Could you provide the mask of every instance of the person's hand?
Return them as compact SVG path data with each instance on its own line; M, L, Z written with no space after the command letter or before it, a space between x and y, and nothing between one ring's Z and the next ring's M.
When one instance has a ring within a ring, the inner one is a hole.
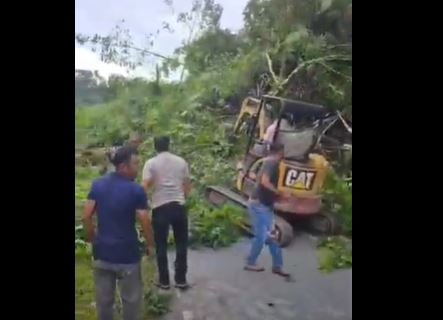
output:
M146 248L145 252L148 257L154 257L155 255L155 247L153 246L148 245Z
M90 233L86 233L85 237L85 241L88 243L92 243L95 237L95 232L93 229Z
M284 190L285 191L281 191L280 193L280 197L284 199L288 199L293 195L289 192Z
M276 240L278 239L278 235L277 232L279 232L275 229L274 229L269 232L268 233L268 237L272 240Z

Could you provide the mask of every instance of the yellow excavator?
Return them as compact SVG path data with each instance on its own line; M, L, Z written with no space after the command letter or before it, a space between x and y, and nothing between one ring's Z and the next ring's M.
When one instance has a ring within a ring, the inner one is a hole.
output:
M266 128L270 126L272 122L272 116L271 112L272 106L268 105L265 106L263 112L257 113L260 105L260 99L252 96L247 96L243 101L240 110L240 112L234 125L234 134L238 135L243 131L249 135L255 120L257 120L257 124L255 128L255 133L257 137L261 138L265 135Z
M293 196L288 199L281 199L275 205L275 226L277 233L277 238L281 246L286 246L291 242L294 236L293 226L288 221L298 218L306 219L313 229L323 233L335 233L338 229L338 225L334 216L324 211L322 205L322 195L323 187L329 168L329 163L324 156L314 151L318 144L320 135L334 117L324 106L267 95L262 95L260 99L248 98L244 102L235 128L238 130L245 114L249 114L250 128L247 132L248 140L244 156L237 165L237 180L234 188L228 188L220 186L207 186L206 191L206 198L213 204L217 206L228 203L232 203L246 208L248 199L256 183L256 178L259 171L267 154L266 144L263 140L266 128L272 121L269 112L271 108L277 108L278 112L276 129L272 141L282 143L285 147L284 159L279 163L279 170L278 189L290 192Z

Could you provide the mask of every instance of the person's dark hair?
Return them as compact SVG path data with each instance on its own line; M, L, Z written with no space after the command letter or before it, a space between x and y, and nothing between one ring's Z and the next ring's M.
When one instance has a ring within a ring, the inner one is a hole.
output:
M291 120L291 114L287 113L283 113L281 116L281 118L289 121Z
M283 151L284 149L284 145L280 143L275 143L271 144L269 148L269 152L272 154L275 154Z
M168 136L160 136L154 138L154 146L156 151L159 152L169 151L169 146L170 140Z
M113 165L117 168L122 164L127 163L129 163L130 160L132 155L138 155L138 154L137 150L131 147L129 147L125 146L125 147L118 148L113 157L112 160Z

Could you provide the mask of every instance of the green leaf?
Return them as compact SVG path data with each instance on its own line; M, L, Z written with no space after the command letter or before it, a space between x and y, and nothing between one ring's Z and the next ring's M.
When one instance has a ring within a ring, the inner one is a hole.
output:
M291 33L286 37L284 42L286 46L291 46L298 42L302 39L308 36L308 32L306 28L298 28L300 29Z

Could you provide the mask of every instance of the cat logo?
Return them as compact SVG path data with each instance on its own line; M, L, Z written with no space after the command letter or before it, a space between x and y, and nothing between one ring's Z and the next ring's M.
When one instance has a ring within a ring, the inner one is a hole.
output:
M284 182L284 186L287 187L293 188L297 190L301 190L306 191L312 190L316 174L316 172L307 170L288 168L286 172Z

